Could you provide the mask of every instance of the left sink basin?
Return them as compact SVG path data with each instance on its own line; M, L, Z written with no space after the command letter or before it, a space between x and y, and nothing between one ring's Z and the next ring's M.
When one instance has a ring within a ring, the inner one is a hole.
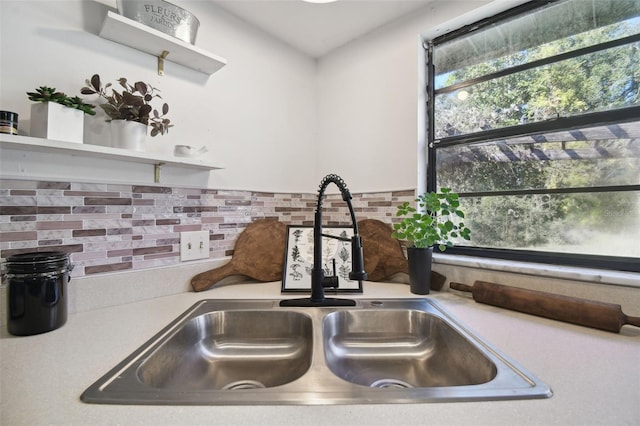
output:
M155 388L189 390L211 389L226 390L275 387L293 381L302 376L310 368L313 344L312 321L302 313L269 310L229 311L224 310L203 314L189 320L146 358L138 368L137 375L141 383Z
M313 320L304 312L272 309L278 304L273 301L226 301L204 300L192 306L86 390L81 396L82 401L92 403L123 404L177 404L192 405L238 403L248 403L262 399L262 395L272 395L275 403L278 393L268 392L296 381L308 371L312 364L314 349Z

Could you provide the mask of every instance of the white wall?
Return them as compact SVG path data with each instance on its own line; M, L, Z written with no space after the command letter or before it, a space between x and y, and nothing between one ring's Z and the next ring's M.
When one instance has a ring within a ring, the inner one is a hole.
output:
M407 17L383 27L321 58L318 65L318 169L333 169L346 180L354 191L390 190L414 188L418 186L418 142L423 136L420 131L424 115L418 114L418 102L424 92L424 86L419 84L419 75L425 65L420 59L421 35L436 28L445 28L442 24L466 14L460 22L469 23L483 14L474 11L490 2L478 0L433 1L434 2Z
M315 61L235 18L211 3L197 0L181 0L180 4L198 17L201 24L195 46L227 59L228 65L209 77L196 71L167 62L165 77L157 76L155 57L101 38L97 35L107 8L115 9L115 0L95 1L83 0L0 0L0 109L19 113L21 134L29 131L30 103L25 93L43 85L52 86L71 95L77 95L86 78L98 72L104 81L114 81L120 77L145 81L160 89L163 97L170 105L169 117L175 125L168 135L151 139L154 151L172 152L174 144L208 145L207 160L225 165L225 170L211 172L207 186L215 188L272 191L308 191L317 185L309 167L313 163L312 141L315 130ZM3 175L13 172L25 177L37 175L48 165L59 177L92 180L100 179L104 161L90 161L55 157L56 167L52 166L52 156L29 154L29 162L20 154L6 153L3 157ZM107 163L122 180L138 181L153 175L128 164ZM108 130L102 119L92 118L85 138L101 144L108 138ZM190 178L177 176L169 184L189 184Z

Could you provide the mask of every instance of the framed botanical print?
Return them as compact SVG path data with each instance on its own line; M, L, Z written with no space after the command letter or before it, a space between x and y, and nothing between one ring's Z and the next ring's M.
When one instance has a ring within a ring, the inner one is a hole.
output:
M282 292L311 292L311 274L314 258L314 231L312 226L304 226L288 225L286 242L282 284ZM325 288L325 292L362 293L362 282L349 280L352 260L351 253L352 249L351 242L322 236L322 266L325 276L334 275L338 276L338 285L337 289ZM353 235L353 228L348 226L323 226L323 234L333 235L351 239Z

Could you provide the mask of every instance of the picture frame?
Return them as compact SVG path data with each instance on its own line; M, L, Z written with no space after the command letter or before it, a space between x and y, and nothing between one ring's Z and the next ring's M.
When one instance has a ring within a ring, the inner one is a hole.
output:
M311 271L313 267L314 239L314 231L313 226L303 225L288 225L285 248L285 253L282 282L282 292L310 293L311 289ZM352 243L322 236L323 258L323 268L326 276L333 275L333 266L335 261L336 274L338 278L338 288L325 288L325 292L336 293L363 293L362 282L349 280L348 276L352 266ZM334 235L349 238L353 237L353 228L349 226L323 226L323 234Z

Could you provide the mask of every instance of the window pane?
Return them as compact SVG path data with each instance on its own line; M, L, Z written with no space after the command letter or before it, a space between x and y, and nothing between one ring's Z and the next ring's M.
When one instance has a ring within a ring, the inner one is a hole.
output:
M539 189L576 188L622 185L640 185L640 122L635 122L535 135L501 141L439 148L437 153L438 187L449 187L460 193Z
M640 42L589 54L477 84L454 92L436 95L435 107L437 112L435 124L436 138L469 133L515 125L542 121L559 117L564 117L631 106L640 105Z
M588 1L558 2L531 13L498 23L438 45L434 55L434 62L436 70L436 89L451 85L462 81L514 66L549 57L561 53L636 34L640 31L640 0L593 0Z
M457 241L460 246L469 245L492 248L514 249L611 256L640 257L640 191L598 193L508 196L461 198L461 206L466 210L466 224L471 230L471 242Z

